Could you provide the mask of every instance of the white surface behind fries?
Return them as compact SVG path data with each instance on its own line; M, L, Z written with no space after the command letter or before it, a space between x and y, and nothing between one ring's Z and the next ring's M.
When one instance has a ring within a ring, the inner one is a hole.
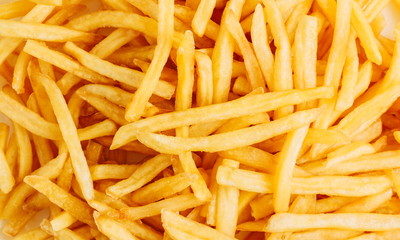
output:
M392 29L399 23L400 19L400 9L392 2L388 4L388 5L384 11L385 16L387 21L387 25L382 34L383 35L390 38L393 38L393 34ZM41 212L43 213L37 215L26 227L26 229L30 229L35 226L39 224L41 219L47 215L47 212ZM0 122L4 122L10 125L10 121L1 113L0 114ZM13 239L11 238L6 236L0 231L0 240L4 240ZM1 87L5 84L5 80L0 76L0 87ZM12 0L0 0L0 4L9 3L7 2L12 2ZM2 221L0 221L0 229L2 228Z

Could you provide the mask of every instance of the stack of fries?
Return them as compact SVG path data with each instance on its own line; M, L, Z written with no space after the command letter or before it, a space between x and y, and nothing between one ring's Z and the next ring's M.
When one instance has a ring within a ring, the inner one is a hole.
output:
M211 240L354 239L400 239L400 31L393 29L394 41L380 35L386 24L382 11L390 0L91 0L18 0L0 6L0 74L3 87L0 91L0 112L11 120L12 127L0 122L0 218L4 223L2 232L17 239L74 239ZM35 229L24 229L25 225L46 209L48 214Z

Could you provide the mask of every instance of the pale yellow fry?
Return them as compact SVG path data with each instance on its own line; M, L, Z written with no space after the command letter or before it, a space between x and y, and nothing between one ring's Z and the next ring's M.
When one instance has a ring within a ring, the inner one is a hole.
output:
M317 78L316 68L317 64L318 32L318 19L315 17L308 16L304 16L299 19L299 23L296 32L294 43L293 52L293 56L294 86L297 88L309 88L317 86ZM316 101L312 101L305 104L301 104L298 108L301 109L308 108L316 106Z
M238 45L243 56L244 61L246 69L246 74L250 84L253 90L260 87L266 92L265 82L259 65L253 49L247 39L238 21L235 16L235 13L230 9L227 13L226 20L226 24L229 25L228 30Z
M237 77L232 87L232 92L238 95L246 95L250 93L252 89L252 88L248 80L244 76L240 76L238 77Z
M259 65L263 74L264 79L269 89L273 89L273 85L274 57L271 50L269 45L267 32L263 10L262 6L258 4L255 9L251 29L251 34L252 42L255 54L257 58ZM246 3L244 7L248 5ZM260 3L261 1L256 0Z
M174 32L174 17L173 13L174 5L173 1L169 0L164 0L159 2L159 19L164 19L158 23L157 43L153 59L150 65L149 69L132 98L131 102L127 105L126 109L125 118L129 121L133 121L139 119L143 114L145 106L155 89L164 66L169 56L172 45Z
M346 50L349 37L350 33L350 23L352 8L352 1L342 0L338 0L336 9L335 25L332 43L328 59L325 76L324 77L324 86L333 86L337 90L339 86L340 79L344 64L346 56Z
M16 179L17 183L18 182L22 181L25 176L29 174L32 170L33 160L33 153L31 144L29 134L24 128L17 124L13 124L16 136L16 139L18 147L18 169Z
M60 240L68 240L72 239L77 240L82 240L86 239L84 238L68 228L66 228L54 233L55 237Z
M91 226L95 225L91 214L92 210L86 203L62 189L55 184L49 180L43 177L30 175L24 178L24 182L28 184L35 189L48 197L50 201L57 205L69 213L78 220L83 222Z
M165 229L166 236L164 233L164 237L163 240L184 240L188 239L197 240L202 240L202 238L199 238L191 234L187 233L180 229L176 227L168 225L169 224L163 224L163 228Z
M269 1L263 0L263 4L265 5L264 12L272 34L276 48L273 76L274 76L272 87L273 91L281 90L292 89L293 87L291 60L291 52L290 45L287 32L284 24L282 16L275 1ZM276 110L274 114L274 118L279 118L287 115L293 112L293 107L284 107Z
M144 17L137 14L119 11L98 11L89 14L83 15L79 17L72 20L67 24L65 26L69 28L74 29L81 31L91 31L103 27L110 27L127 28L141 32L146 34L152 37L156 37L157 31L157 22L149 17Z
M220 134L203 137L192 138L172 137L159 134L149 133L139 133L137 137L140 142L160 152L174 154L178 154L187 151L197 151L216 152L251 145L273 137L304 126L314 121L320 113L320 109L314 109L295 113L281 119L247 128ZM235 142L231 140L235 138Z
M133 6L128 2L124 0L103 0L105 4L106 4L112 8L116 10L127 12L138 13L140 13L140 11Z
M95 222L99 230L108 237L112 239L119 240L134 240L138 239L138 238L132 235L125 226L109 217L104 215L102 215L98 212L94 212L93 214Z
M141 205L145 205L173 195L183 190L188 187L196 181L198 176L194 174L188 173L180 173L170 177L165 177L141 188L132 193L132 200L137 203Z
M216 230L217 230L229 236L234 237L236 232L236 227L239 215L238 209L239 205L239 189L235 187L219 185L217 190L216 203ZM229 166L233 168L239 168L239 162L227 159L222 160L222 166Z
M221 21L220 28L215 44L212 55L213 69L213 79L214 83L213 88L213 103L219 103L227 101L229 93L232 71L232 61L234 49L234 42L228 30L230 26L228 25L227 20L227 16L229 11L233 11L236 19L240 18L242 8L244 4L245 0L234 0L228 2L223 12Z
M232 131L243 128L248 127L252 125L262 124L270 121L269 115L267 113L261 112L263 113L253 114L255 115L244 116L239 118L235 118L227 121L220 127L215 132L215 134Z
M375 152L375 148L370 144L362 142L353 142L328 153L327 156L327 166L330 166L334 164L338 164L344 161L364 155L371 154Z
M358 199L359 198L353 197L334 196L326 198L317 200L316 202L315 211L317 213L326 213L335 211L340 208Z
M177 53L178 81L175 104L175 109L179 111L191 108L192 102L192 95L194 83L194 41L192 32L187 31L178 49ZM180 163L184 172L196 174L198 179L191 184L195 196L204 201L210 198L210 193L193 160L191 152L185 152L179 155ZM183 126L176 129L176 136L184 138L188 137L189 133L189 126Z
M126 165L120 164L122 165L110 164L97 164L89 167L93 181L107 179L124 179L129 178L138 167L138 165L130 164L131 165Z
M311 8L314 1L312 0L305 0L297 5L292 11L290 15L285 24L288 34L289 42L292 43L295 37L295 32L300 26L301 17L302 18L307 15Z
M48 62L64 70L72 73L77 76L87 80L91 82L108 83L109 84L113 82L113 81L103 76L84 67L75 61L60 52L51 49L47 47L39 42L32 40L28 40L24 48L25 52L44 61Z
M228 240L236 239L233 237L231 237L206 225L199 223L184 217L178 214L173 212L173 210L168 209L164 209L161 213L162 222L164 227L167 229L170 227L174 227L183 231L200 239L212 240L213 239Z
M356 39L354 37L350 37L348 45L346 58L345 65L343 69L343 73L342 82L340 90L338 94L338 98L336 104L335 109L339 111L343 111L347 109L352 106L355 98L354 93L354 89L356 86L358 79L358 72L359 65L358 52L356 43Z
M67 5L63 7L46 21L45 23L48 24L57 25L61 25L67 20L74 15L83 11L86 9L86 6L81 4L70 4L72 5Z
M345 117L339 122L338 127L344 131L352 137L364 130L381 116L399 96L400 92L400 86L398 89L397 85L388 88L371 99L365 102L356 108Z
M294 168L296 164L296 161L299 156L300 149L308 131L309 126L305 126L303 127L288 133L286 137L285 142L279 154L275 172L274 177L274 209L276 213L283 212L287 212L289 209L289 205L291 194L292 181Z
M96 45L92 48L93 49L89 52L101 58L105 58L109 56L122 46L124 45L134 38L138 34L132 30L124 29L117 29ZM76 84L80 81L80 78L76 76L71 73L67 72L57 83L64 95Z
M4 226L3 225L2 232L6 235L12 237L16 235L21 232L26 224L35 216L36 212L26 212L22 210L19 210L18 212L9 219L8 220Z
M36 23L26 23L17 21L9 20L4 20L0 19L0 36L14 38L22 38L53 42L79 41L83 41L88 42L93 41L94 35L90 33L83 32L70 29L60 26Z
M133 87L138 88L144 80L145 74L139 71L132 69L115 65L107 61L101 59L101 58L89 53L78 47L72 42L68 42L64 45L64 49L70 54L77 58L79 62L89 69L96 72L115 80ZM175 87L171 84L164 81L159 81L153 93L167 99L171 99L173 92L174 94Z
M106 193L111 196L115 198L119 198L129 193L138 189L144 185L149 182L163 170L171 165L171 155L166 155L161 154L147 161L141 165L136 170L130 177L125 180L119 182L107 188Z
M368 213L342 213L320 214L303 214L282 213L271 216L267 226L265 227L265 231L270 232L299 231L317 228L329 228L364 231L385 231L398 229L400 222L400 217L397 215L391 215Z
M105 136L114 135L117 130L117 125L112 121L108 119L107 119L103 121L84 128L78 129L77 131L80 142L81 141L93 139L99 137Z
M102 97L96 95L90 94L84 94L79 96L95 108L105 116L120 125L124 125L128 123L124 118L124 110L123 108L112 103L106 99Z
M8 163L3 149L1 149L0 152L0 179L1 177L0 183L0 187L1 193L7 194L8 193L11 191L15 183L15 180L12 172Z
M382 57L377 44L377 40L371 27L368 20L366 15L360 6L356 1L352 1L352 13L351 22L360 40L360 42L366 53L368 60L378 65L382 64Z
M390 182L388 178L383 176L373 177L360 177L338 176L318 176L314 177L306 177L302 178L298 177L293 178L292 183L292 194L320 194L346 196L365 196L382 192L390 187ZM222 166L218 168L217 179L218 184L237 187L241 190L262 193L273 193L273 176L268 174L245 170Z
M264 172L271 173L275 172L275 164L273 159L273 155L267 152L257 148L250 146L244 146L246 147L239 148L218 152L221 157L230 159L238 161L242 164L258 169Z
M93 47L90 52L90 53L95 55L102 59L106 58L122 46L124 45L133 39L138 36L138 33L134 31L129 29L119 28L114 31L110 34L104 39Z
M320 162L317 162L308 166L304 166L304 170L312 172L311 173L320 175L328 173L334 175L347 175L355 173L374 171L387 169L398 168L400 167L398 163L398 151L387 151L363 156L343 162L340 164L334 165L328 168L327 168L325 164L321 164Z
M1 122L0 125L0 150L5 151L8 144L9 138L8 140L10 131L10 126L5 123Z
M74 223L76 222L76 220L72 215L65 211L55 217L50 221L51 226L54 231L58 231L68 227Z
M29 55L24 52L23 52L18 55L18 56L14 69L12 87L18 94L26 92L25 91L25 79L27 75L27 69L26 71L29 62L31 58L30 55Z
M0 5L0 19L10 19L23 16L24 15L28 13L35 5L30 1L24 0L20 0L22 1L15 1Z
M33 229L24 233L19 234L13 238L16 240L27 240L31 239L40 240L44 240L51 236L39 227L34 229Z
M335 211L335 212L340 213L350 213L354 212L361 213L366 213L375 211L377 209L383 204L388 201L389 201L393 194L392 189L389 189L385 191L384 192L364 197L360 199L350 203L342 207Z
M255 219L255 220L259 220L268 216L274 213L273 202L273 195L271 194L265 194L256 198L252 201L250 202L251 214Z
M194 54L197 67L196 69L198 77L197 78L196 102L196 105L200 107L203 106L210 105L212 102L213 91L212 70L212 62L210 57L206 54L196 50L195 55Z
M327 239L338 240L347 239L351 237L358 236L363 233L361 232L363 231L346 230L332 229L318 229L314 230L311 230L299 232L292 233L291 237L289 238L292 240L313 239Z
M213 12L216 5L217 0L201 0L199 4L193 17L192 23L191 25L194 33L201 37L203 36L206 30L207 26L208 23L211 18Z
M244 116L261 112L266 112L283 106L287 106L325 97L329 98L333 95L332 88L323 88L318 88L303 90L294 90L271 93L258 94L246 96L235 100L224 103L195 108L158 115L145 119L134 122L120 128L115 135L111 149L115 149L124 145L130 141L135 140L138 133L137 130L155 132L174 128L178 127L191 125Z
M143 206L135 207L122 208L121 210L122 217L133 221L152 216L159 215L162 211L167 209L173 211L183 211L192 208L197 207L204 204L204 202L198 199L192 194L182 194L184 195L179 195L169 198L152 203Z
M42 137L53 140L57 140L61 139L61 133L59 127L55 124L47 121L37 114L24 106L17 101L8 96L4 91L0 91L0 111L13 121L21 125L22 127L35 134Z
M81 188L83 194L86 199L92 199L94 195L93 190L93 183L90 174L89 170L84 153L82 149L75 124L70 113L66 102L65 101L64 97L54 81L47 76L42 74L36 70L32 64L32 71L33 77L36 77L43 85L48 95L55 114L58 122L60 126L60 130L69 152L74 170L75 176Z
M31 0L31 1L36 3L38 4L53 5L58 6L62 6L64 4L65 0Z
M43 22L52 12L55 8L55 6L43 5L36 5L30 12L21 19L22 22ZM6 59L23 41L23 39L17 38L2 38L0 41L0 49L3 51L0 51L0 64L3 64Z

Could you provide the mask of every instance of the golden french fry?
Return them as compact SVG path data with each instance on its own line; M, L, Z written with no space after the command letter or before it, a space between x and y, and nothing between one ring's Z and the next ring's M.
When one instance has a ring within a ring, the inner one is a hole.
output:
M344 161L364 155L369 154L371 154L375 152L375 148L370 144L365 143L361 142L354 142L337 149L327 154L327 166L329 166L333 164L337 164Z
M208 23L211 18L214 9L216 4L216 0L207 1L205 0L201 0L196 10L196 12L193 17L191 26L192 26L194 33L201 37L203 36L206 30L207 26Z
M321 214L303 214L282 213L271 216L267 226L265 227L265 231L269 232L298 231L316 228L332 228L349 230L368 231L385 231L397 229L397 225L400 220L398 216L394 215L389 215L369 213L343 213Z
M147 161L139 167L133 173L130 177L115 184L107 188L106 192L109 195L116 198L119 198L129 193L138 189L150 181L160 172L166 168L171 165L171 156L169 155L161 154Z
M225 133L204 137L190 138L174 137L151 133L139 133L137 137L140 142L162 153L177 154L187 151L200 151L213 152L222 151L235 148L242 147L256 143L304 126L315 120L320 112L319 108L295 113L281 119L255 126ZM228 139L236 139L235 142L229 142ZM250 138L246 136L253 136Z
M130 177L138 167L137 165L122 165L112 164L97 164L89 167L93 181L101 180L106 179L125 179Z
M0 19L0 35L4 37L33 39L37 40L55 42L78 41L93 41L94 35L87 33L74 30L59 26L45 24L35 23L23 23L18 21L8 20L4 20Z
M323 88L318 88L303 90L292 90L273 93L258 94L246 96L226 103L217 104L175 112L163 114L134 122L120 128L117 132L114 138L111 149L115 149L122 146L130 141L135 140L137 134L137 130L155 132L175 128L177 127L203 123L243 116L273 110L280 107L304 102L324 97L331 97L333 93L331 88ZM214 114L205 114L210 112Z
M116 80L133 87L138 88L144 79L144 74L136 70L114 65L100 58L95 56L94 54L90 54L76 46L73 42L68 42L64 45L64 49L69 53L78 59L83 65L89 69L97 72L112 79ZM157 84L154 93L162 97L167 99L171 98L172 94L174 93L175 87L167 82L161 81Z
M160 1L158 15L159 19L164 19L159 23L157 36L158 42L155 50L154 57L151 63L148 71L143 79L140 84L131 101L126 108L125 118L129 121L133 121L139 119L143 114L144 109L146 104L153 93L155 89L163 67L168 59L169 53L172 46L174 31L174 26L173 22L174 18L173 14L174 4L168 0L163 0L165 1Z
M10 19L23 16L27 13L35 6L31 1L22 0L20 1L15 1L0 5L0 19Z
M222 240L223 239L236 239L228 236L214 229L199 223L190 220L178 214L172 212L172 210L164 209L161 214L163 225L167 230L170 227L174 227L191 235L199 238L200 239L209 239L209 240L217 238Z
M55 124L47 121L34 112L30 110L12 98L2 91L0 91L0 111L15 122L19 124L31 132L42 137L53 140L58 140L62 137L58 126Z
M335 176L318 176L314 177L295 177L292 181L292 194L320 194L346 196L365 196L381 192L389 188L390 182L388 178L383 176L365 177ZM246 170L238 169L234 169L230 167L222 166L218 168L217 181L220 184L230 186L235 186L242 190L261 193L273 193L273 177L269 174L262 173ZM350 180L352 182L352 186L344 186L345 184L349 185ZM360 189L361 185L365 188ZM338 186L343 186L343 188L339 188Z
M213 83L212 80L212 65L211 58L206 54L199 51L196 51L194 57L195 55L195 62L196 60L198 79L197 77L197 82L196 103L198 107L203 106L210 105L212 102Z
M125 226L121 224L109 217L104 215L102 215L98 212L94 212L93 215L97 226L101 232L112 239L120 240L124 240L126 239L131 240L135 240L139 238L137 238L131 234Z
M391 189L389 189L385 191L384 192L362 198L352 202L342 207L335 211L337 213L345 213L358 212L362 213L362 212L366 213L374 211L391 198L393 193Z
M167 209L173 211L181 211L199 206L205 203L198 199L192 194L182 194L184 195L179 195L152 203L143 206L135 207L122 208L120 213L122 218L128 219L132 221L152 216L159 215L163 210ZM176 204L178 202L181 204Z
M81 146L76 127L68 109L68 107L62 94L55 82L51 80L48 76L44 75L37 70L35 66L31 65L30 69L32 76L38 78L43 85L48 95L55 114L58 122L60 126L61 133L67 146L71 158L75 176L80 185L81 188L86 199L90 199L93 198L93 183L90 174L86 159Z
M60 214L52 219L50 222L51 226L54 231L59 231L68 227L74 223L76 222L76 220L72 215L65 211Z
M74 15L83 11L87 8L86 7L85 5L77 4L70 4L72 5L67 5L62 8L56 13L47 20L46 21L45 23L48 24L57 25L61 25L67 20ZM77 0L79 1L81 0Z
M62 189L52 182L44 177L31 175L24 178L24 182L48 197L50 201L51 201L69 213L76 219L85 223L92 227L95 226L93 218L91 214L92 210L87 203L86 203Z
M15 238L13 239L20 240L26 240L31 239L44 240L51 236L48 234L43 230L39 228L35 228L27 232L19 234L20 235L15 236Z

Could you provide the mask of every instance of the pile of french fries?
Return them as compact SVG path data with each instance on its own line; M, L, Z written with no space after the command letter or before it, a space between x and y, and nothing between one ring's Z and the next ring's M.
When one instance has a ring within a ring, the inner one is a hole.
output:
M394 41L380 34L387 24L382 11L391 0L90 0L17 0L0 6L0 76L3 87L0 92L0 112L10 119L11 124L0 123L0 218L3 222L2 232L19 240L72 239L212 240L379 239L400 239L400 29L393 29ZM39 215L44 216L34 228L25 227Z

